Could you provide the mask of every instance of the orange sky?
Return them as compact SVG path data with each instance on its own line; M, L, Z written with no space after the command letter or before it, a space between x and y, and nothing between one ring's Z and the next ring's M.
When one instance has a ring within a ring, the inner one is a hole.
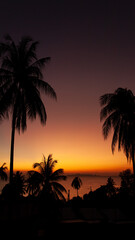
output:
M116 151L114 155L112 154L110 144L111 146L111 137L106 141L103 140L101 129L101 124L97 125L97 123L83 125L83 128L81 128L82 123L80 124L74 124L74 122L67 126L62 125L61 122L53 125L53 121L50 120L45 127L41 126L38 120L31 123L29 121L27 131L23 134L19 135L16 131L15 145L14 168L16 170L32 170L33 163L42 161L42 153L46 156L53 153L53 158L59 160L55 168L63 168L67 172L74 172L79 173L83 172L88 173L117 173L128 168L132 168L132 165L128 163L123 153ZM0 125L2 137L1 144L0 152L1 160L1 164L5 161L9 167L10 134L10 121L7 120ZM56 108L56 103L54 103L54 104Z

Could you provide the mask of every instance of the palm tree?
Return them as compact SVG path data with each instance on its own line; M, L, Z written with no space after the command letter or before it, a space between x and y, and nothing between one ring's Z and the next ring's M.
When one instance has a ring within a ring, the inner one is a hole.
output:
M107 195L109 198L110 198L116 195L116 192L115 183L112 177L109 177L107 181L107 183L105 187L106 187Z
M78 196L78 191L80 188L82 184L82 182L80 178L79 177L75 177L72 182L71 185L71 186L77 190L77 198Z
M135 97L132 92L131 90L126 89L122 88L118 88L114 93L104 94L104 95L100 97L100 103L102 108L100 114L100 121L104 120L103 126L102 127L104 139L107 139L108 136L111 131L112 128L113 130L113 134L111 148L112 146L112 152L113 154L115 149L117 142L118 144L118 148L119 152L122 148L127 158L127 160L131 160L133 165L133 169L134 175L135 177Z
M6 164L7 163L3 163L3 164L0 168L0 178L3 180L7 181L7 175L6 170L9 169L5 166Z
M8 34L5 38L5 42L1 42L0 45L1 67L0 68L0 117L6 117L10 111L12 118L11 146L10 155L10 183L12 183L13 177L13 169L14 151L15 129L17 129L20 134L20 130L25 131L27 127L27 122L26 124L27 117L32 120L35 119L38 114L40 119L40 120L43 125L46 123L47 116L46 112L45 107L41 99L40 90L45 94L55 99L56 99L56 94L52 87L48 83L43 80L43 76L42 71L45 65L50 59L49 57L37 59L36 51L38 44L37 40L34 42L31 37L22 37L19 43L17 45Z
M57 163L57 160L53 160L52 155L49 155L47 159L43 155L43 161L39 163L34 163L33 167L38 169L39 170L40 180L40 184L42 188L42 192L45 197L55 196L53 197L56 199L60 199L65 200L63 193L64 191L66 194L66 189L58 182L61 180L66 180L66 175L65 177L63 169L58 169L54 171L55 164Z

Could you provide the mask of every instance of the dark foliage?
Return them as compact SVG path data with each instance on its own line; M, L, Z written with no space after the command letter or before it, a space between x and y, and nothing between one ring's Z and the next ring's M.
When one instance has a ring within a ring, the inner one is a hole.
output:
M100 120L104 122L102 127L103 133L104 138L106 139L111 131L112 128L113 130L112 145L111 145L113 154L117 143L119 152L122 148L126 155L127 159L132 161L134 174L135 176L135 161L134 157L135 153L135 97L132 92L131 90L126 89L122 88L118 88L114 93L104 94L104 95L100 97L100 103L102 108L100 114Z
M77 177L75 177L72 182L71 185L71 186L77 190L77 198L78 196L78 191L80 188L82 184L82 182L81 178Z
M1 180L3 180L7 181L8 177L6 171L9 169L5 166L6 164L7 163L3 163L3 164L0 168L0 176Z
M30 194L34 194L40 195L41 198L45 198L49 200L47 201L54 199L52 198L59 200L57 199L65 200L63 193L64 191L66 194L66 189L58 182L61 180L66 180L66 176L64 174L64 170L62 169L58 169L54 171L55 164L57 163L57 160L53 160L52 155L49 155L47 159L43 155L43 161L39 163L35 163L33 166L33 167L38 169L38 171L31 171L29 172L29 176L27 180L27 189Z

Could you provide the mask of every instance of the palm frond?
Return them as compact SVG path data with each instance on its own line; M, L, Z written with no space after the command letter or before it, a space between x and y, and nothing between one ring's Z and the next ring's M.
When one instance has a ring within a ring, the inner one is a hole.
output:
M7 115L8 110L14 101L14 96L15 86L13 83L7 90L4 94L5 95L1 96L0 101L0 115L4 116L8 116Z
M32 43L27 51L25 59L28 65L30 65L31 64L33 60L37 60L36 51L37 45L40 43L37 41L33 42Z
M33 81L34 85L44 92L44 93L53 98L56 100L57 100L57 96L53 88L46 82L40 79L34 78L33 77Z
M102 127L102 131L103 133L104 139L108 139L107 138L110 132L112 125L111 117L108 117L104 122Z
M101 121L107 117L108 113L108 107L107 106L103 108L102 108L100 112L100 121Z
M118 121L117 125L114 130L112 141L111 147L112 149L112 153L114 153L115 147L119 137L119 123ZM120 144L118 149L120 150Z
M65 200L65 198L63 194L64 193L62 192L67 193L66 189L59 183L57 182L53 182L52 185L53 188L55 193L56 193L56 194L58 198L59 200L59 198L63 200Z
M117 138L118 142L118 151L122 150L121 149L122 146L123 148L123 141L126 136L126 129L124 129L123 119L120 119L122 120L118 122L118 126L116 126L116 130L118 133L118 140Z
M44 57L46 58L41 58L36 61L33 63L32 63L30 67L32 66L39 67L39 69L42 69L45 65L46 64L50 61L51 58L49 57Z
M6 163L3 163L2 166L1 166L4 170L8 170L7 166L5 166L6 165ZM4 166L5 166L5 167Z
M67 177L64 175L64 170L62 169L57 169L59 170L54 171L51 176L51 180L57 181L56 180L58 181L61 180L66 180Z
M12 58L10 58L6 56L3 58L2 66L1 67L7 71L13 72L14 70L15 65L11 59Z
M55 189L56 191L56 189L61 191L62 192L68 193L67 192L67 191L64 186L57 182L56 183L54 180L52 184Z
M27 98L26 105L27 109L27 112L30 119L35 119L36 117L36 115L38 115L42 124L45 124L47 119L47 116L45 107L40 97L39 91L36 89L31 85L31 91L30 93L27 89L27 96L26 94Z
M52 172L57 162L57 160L53 160L53 158L50 164L50 168L52 169Z
M8 170L7 166L4 166L7 164L5 163L4 162L0 168L0 177L3 181L4 179L6 182L8 177L6 172L4 172Z
M40 67L34 66L30 66L30 68L29 66L27 70L26 68L26 73L27 73L29 77L29 81L33 82L34 84L34 80L35 81L39 79L42 79L43 77L43 75L40 69L38 68Z
M38 167L40 167L41 164L39 163L34 163L33 166L34 169Z
M100 97L99 102L100 100L100 105L103 106L109 103L110 100L113 96L113 94L109 93L110 94L105 94Z

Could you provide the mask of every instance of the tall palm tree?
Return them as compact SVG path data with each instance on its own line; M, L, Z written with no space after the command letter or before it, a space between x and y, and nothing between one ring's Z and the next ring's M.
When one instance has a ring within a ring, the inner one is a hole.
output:
M6 164L7 163L3 163L3 164L0 168L0 178L3 180L7 181L7 175L6 170L9 169L5 166Z
M20 130L25 131L27 127L27 122L26 124L27 117L32 120L37 118L35 116L39 115L40 120L43 125L46 123L47 116L46 112L45 107L41 99L40 90L44 93L55 99L56 99L56 94L52 87L48 83L43 80L43 76L42 71L46 64L50 59L49 57L43 58L38 59L36 52L38 44L38 41L33 41L31 37L22 37L19 43L17 45L8 34L5 38L5 41L0 43L0 54L1 58L0 77L0 117L6 117L10 111L12 118L11 146L10 155L10 183L12 183L13 177L13 167L14 151L15 129L17 129L20 134Z
M64 191L66 194L66 189L58 182L61 180L66 180L66 175L65 177L63 169L58 169L54 171L55 164L57 163L57 160L53 160L52 155L49 155L47 159L43 155L43 161L39 163L34 163L33 167L38 169L41 177L39 178L41 179L40 183L42 187L42 193L46 195L44 196L54 196L56 200L57 199L60 199L65 200L63 193Z
M78 196L78 191L80 188L82 184L82 182L80 178L79 177L75 177L72 182L71 185L71 186L77 190L77 198Z
M112 147L113 154L117 143L119 152L122 148L126 155L127 159L132 161L133 167L134 177L135 175L135 97L132 92L133 91L123 88L118 88L114 93L104 94L104 95L100 97L100 103L102 108L100 114L100 121L104 120L103 127L102 125L103 135L106 140L108 136L111 131L112 128L113 130L113 134L111 147Z

